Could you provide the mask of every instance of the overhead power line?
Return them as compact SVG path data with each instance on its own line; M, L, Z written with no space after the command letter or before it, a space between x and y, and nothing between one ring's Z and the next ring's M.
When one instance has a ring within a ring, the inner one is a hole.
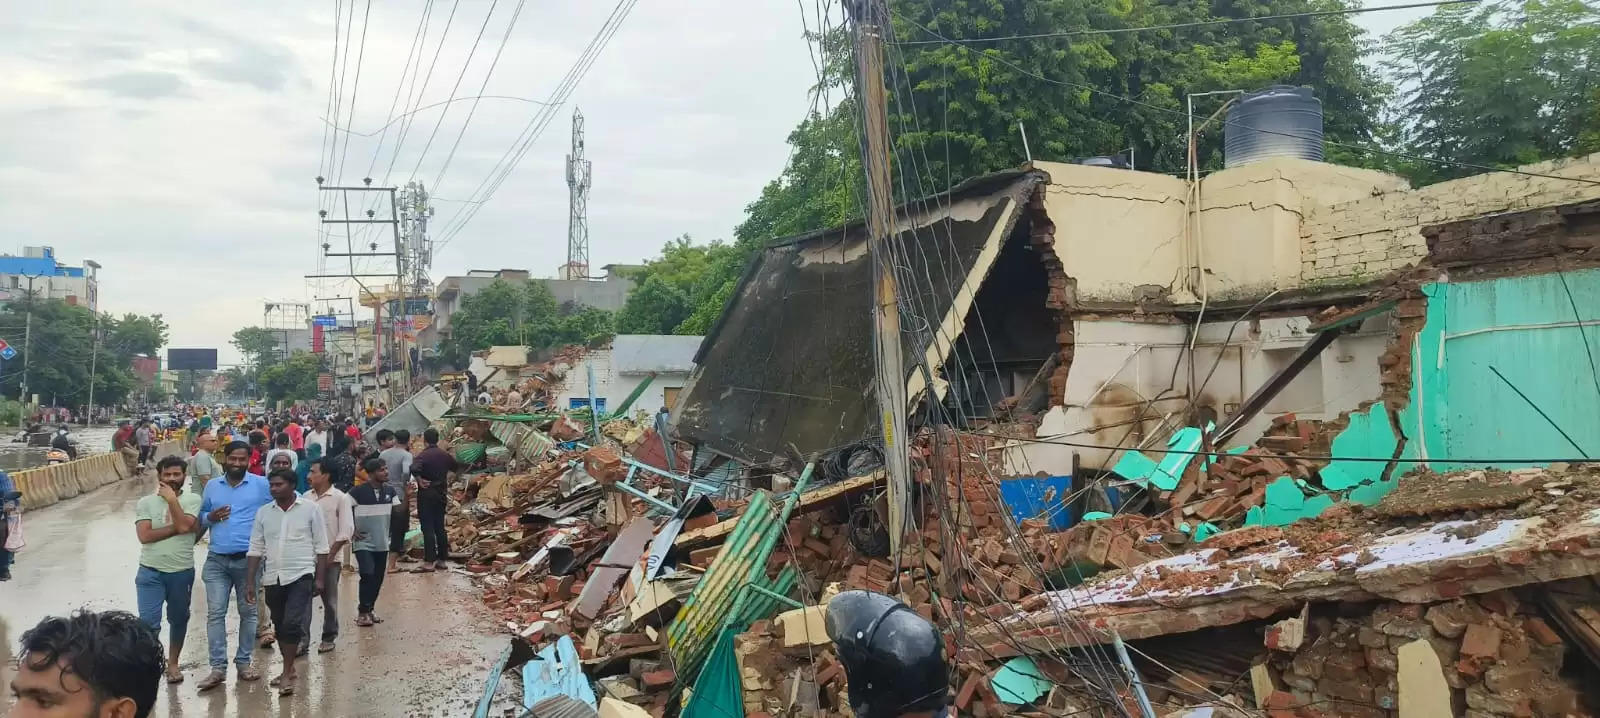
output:
M526 0L519 0L480 86L478 94L475 98L452 146L433 184L435 190L439 187L462 140L475 114L477 108L486 91L489 82L495 70L525 4Z
M1484 0L1439 0L1435 1L1393 5L1304 12L1240 18L1226 18L1180 23L1122 28L1108 28L989 37L963 38L959 42L971 44L1019 40L1120 34L1147 31L1181 29L1253 22L1352 15L1377 12L1479 3ZM947 40L929 40L898 41L892 44L904 45L941 44Z
M457 79L448 94L449 97L454 97L467 71L498 4L498 0L492 0L485 18L464 62ZM440 128L445 117L450 107L446 106L445 110L440 113L435 125L426 142L407 181L414 180Z
M1221 123L1237 129L1307 141L1320 141L1326 144L1351 150L1418 162L1478 170L1485 172L1500 172L1547 179L1561 180L1600 186L1600 181L1577 177L1571 177L1450 160L1446 160L1352 144L1252 126L1225 119ZM1159 112L1186 118L1190 117L1185 111L1168 108L1122 95L1090 85L1051 78L1020 66L1007 59L998 51L970 47L964 40L951 39L900 14L901 19L948 44L962 47L980 54L986 58L1000 63L1022 74L1047 83L1076 89Z
M442 234L443 239L436 247L435 252L442 250L493 196L550 123L556 112L568 99L636 4L638 0L619 0L604 23L547 99L544 107L539 109L469 198L473 203L453 216Z

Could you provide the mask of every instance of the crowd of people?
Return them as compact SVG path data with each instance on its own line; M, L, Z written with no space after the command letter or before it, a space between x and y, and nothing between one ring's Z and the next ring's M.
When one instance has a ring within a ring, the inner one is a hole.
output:
M135 535L141 546L136 576L137 622L148 636L123 636L126 620L114 614L84 614L48 619L28 635L40 638L37 649L24 640L24 655L39 654L39 671L73 659L52 653L55 636L112 629L129 659L161 650L159 631L164 617L168 626L161 675L172 685L186 680L178 663L192 614L190 601L197 572L203 584L210 671L197 682L200 691L212 690L227 681L230 665L227 625L230 603L236 611L238 640L230 659L238 681L261 680L254 649L276 646L283 668L269 683L282 695L293 694L297 681L295 660L311 651L334 651L343 625L338 610L339 578L345 570L357 574L356 627L380 625L379 602L386 575L400 572L404 554L413 501L421 524L424 554L417 573L444 569L450 546L444 531L445 488L457 468L453 457L439 447L438 431L429 428L422 436L423 449L413 455L410 432L376 431L377 451L366 446L355 418L290 414L246 420L236 415L222 419L200 411L186 428L189 456L169 455L155 461L155 489L135 506ZM113 446L138 465L149 463L162 436L150 422L126 422ZM20 678L19 700L30 701L33 688ZM137 705L146 705L142 688L127 694ZM322 620L313 634L313 615L320 604ZM195 548L205 551L197 571ZM0 502L9 488L0 480Z

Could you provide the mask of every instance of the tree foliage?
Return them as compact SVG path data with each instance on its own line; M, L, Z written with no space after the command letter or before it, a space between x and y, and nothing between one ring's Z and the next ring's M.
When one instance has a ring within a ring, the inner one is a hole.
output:
M317 378L324 369L323 356L305 352L296 352L287 359L277 361L261 369L259 376L260 389L270 401L314 400L318 396Z
M247 363L255 367L263 367L281 359L278 336L272 330L261 327L244 327L234 332L230 343L242 354Z
M749 252L745 247L717 242L697 246L687 234L665 244L660 257L647 263L635 277L636 284L617 316L617 332L634 334L701 334L708 330L726 302L726 291L747 260Z
M51 299L13 301L0 312L0 323L6 339L19 354L5 363L0 376L0 393L19 397L25 366L30 394L38 394L43 402L72 407L87 406L92 378L95 404L112 405L123 402L137 385L130 363L135 354L155 355L166 342L167 327L159 315L146 316L126 314L121 319L95 313L84 307ZM30 311L32 315L32 340L26 343L23 336Z
M1401 88L1395 113L1404 149L1414 155L1486 166L1507 167L1600 150L1600 7L1578 0L1533 0L1522 3L1447 6L1392 33L1384 39L1392 59L1384 63ZM1421 184L1476 173L1477 169L1424 162L1401 163L1394 168Z
M544 283L530 280L515 282L497 280L485 288L464 298L459 309L451 315L449 336L440 343L440 357L452 366L465 369L472 353L494 346L523 345L536 349L548 349L570 343L599 343L612 336L612 313L592 308L559 304Z

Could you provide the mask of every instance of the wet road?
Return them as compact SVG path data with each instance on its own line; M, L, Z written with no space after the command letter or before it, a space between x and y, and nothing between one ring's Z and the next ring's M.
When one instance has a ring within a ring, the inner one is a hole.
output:
M227 684L201 695L194 685L209 672L205 623L206 604L202 582L197 576L181 663L187 681L174 687L163 683L153 716L470 716L490 667L506 644L467 577L450 573L389 575L377 607L386 622L370 629L353 626L358 581L353 573L344 573L340 589L341 631L335 652L310 655L300 662L297 695L280 699L265 681L237 683L231 670ZM133 581L139 549L132 525L136 500L153 489L149 480L128 480L24 516L27 546L17 557L12 581L0 584L0 706L9 706L9 664L21 633L46 615L67 613L76 608L118 608L137 613ZM268 678L280 671L276 649L255 651L257 665ZM231 608L228 619L230 663L237 619ZM320 630L321 606L314 613L313 632ZM197 563L203 560L203 544L197 547Z
M24 442L13 442L10 438L19 431L19 427L0 428L0 470L12 471L42 466L45 462L45 455L50 450L46 447L30 447ZM115 426L106 425L84 426L72 424L70 434L78 443L80 457L103 452L110 450L111 439L116 430Z

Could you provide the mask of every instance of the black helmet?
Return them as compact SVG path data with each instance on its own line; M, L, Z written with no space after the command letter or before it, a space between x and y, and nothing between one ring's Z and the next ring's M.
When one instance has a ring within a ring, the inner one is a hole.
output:
M940 633L930 622L899 601L889 596L869 591L853 590L840 593L827 604L826 623L827 633L835 645L846 675L851 708L859 718L888 718L910 712L937 711L945 707L949 697L949 677Z

